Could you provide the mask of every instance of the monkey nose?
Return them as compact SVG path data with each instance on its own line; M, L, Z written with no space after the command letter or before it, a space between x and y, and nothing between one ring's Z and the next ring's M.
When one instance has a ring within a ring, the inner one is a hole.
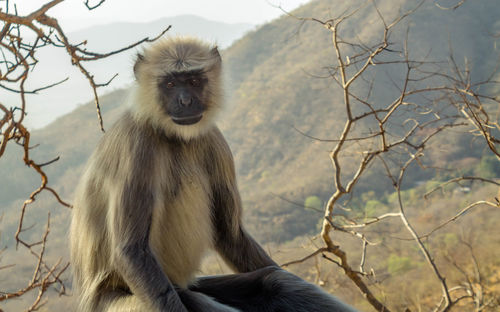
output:
M192 96L187 94L181 94L179 98L179 103L184 106L190 106L192 103Z

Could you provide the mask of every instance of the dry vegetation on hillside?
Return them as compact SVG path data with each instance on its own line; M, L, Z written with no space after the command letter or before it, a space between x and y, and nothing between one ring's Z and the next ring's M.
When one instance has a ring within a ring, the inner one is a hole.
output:
M234 151L249 229L260 239L278 262L364 311L496 311L500 305L500 230L498 226L500 169L499 153L500 75L498 71L500 27L497 0L469 1L413 1L316 0L277 20L259 27L223 52L228 84L228 112L219 122ZM46 277L60 288L46 288L49 284L39 284L33 292L23 292L20 300L9 300L6 311L40 306L37 288L51 301L39 311L70 309L72 297L58 298L56 290L62 290L52 268L60 259L67 260L66 234L69 212L61 209L49 192L42 192L26 212L22 237L28 248L15 249L15 239L26 195L38 187L40 175L23 165L23 151L29 153L27 159L49 160L61 156L60 160L42 168L61 197L70 199L83 166L100 135L92 103L81 107L41 131L23 132L22 121L21 107L3 110L6 114L1 125L0 176L9 177L0 189L3 217L0 224L2 244L7 246L0 260L0 296L22 290L35 272L33 280L42 281ZM99 99L105 122L110 125L121 112L126 90L118 90ZM51 226L41 268L36 265L41 245L28 246L44 236L49 210ZM220 259L211 256L203 273L227 273ZM10 143L27 143L25 133L41 146L27 150ZM59 266L62 283L69 285L68 274ZM13 66L4 59L2 66ZM5 45L16 47L15 40ZM3 33L2 43L10 37Z

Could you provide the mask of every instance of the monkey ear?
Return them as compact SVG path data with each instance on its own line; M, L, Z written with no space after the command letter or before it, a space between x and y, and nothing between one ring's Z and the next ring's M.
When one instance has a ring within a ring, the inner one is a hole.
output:
M217 64L217 65L221 63L222 62L220 54L218 50L218 48L216 45L211 51L211 55L216 59L215 64Z
M136 60L133 69L136 80L138 80L138 70L142 63L144 63L145 58L144 57L142 54L138 53L137 52Z

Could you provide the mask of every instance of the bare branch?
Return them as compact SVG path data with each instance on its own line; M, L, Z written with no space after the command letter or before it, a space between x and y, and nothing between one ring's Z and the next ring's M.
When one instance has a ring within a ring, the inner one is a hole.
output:
M461 6L467 1L465 0L460 0L456 5L449 7L445 7L441 5L436 1L435 5L441 9L446 10L455 10Z
M97 4L93 5L91 5L89 4L89 0L86 0L85 3L84 3L88 10L93 10L97 8L103 4L106 0L100 0Z
M453 183L456 183L460 185L460 181L467 181L465 180L472 181L480 181L493 184L499 186L500 186L500 183L490 179L486 179L481 177L463 176L451 179L441 184L429 191L424 194L424 198L426 198L427 199L429 195L440 189L442 189L446 186Z
M11 108L0 102L0 158L4 155L8 144L12 143L21 147L24 164L35 171L40 178L40 185L29 196L22 205L15 235L16 245L29 251L36 261L33 274L28 285L17 291L0 295L0 301L18 297L23 295L33 290L38 290L38 295L27 311L36 311L45 304L46 300L44 296L49 288L54 285L59 285L61 294L65 294L65 287L60 276L66 269L69 263L61 268L61 260L53 265L46 262L45 257L45 249L50 228L50 215L46 230L40 240L32 242L33 233L26 233L34 228L24 224L29 205L36 201L39 195L44 192L51 193L60 205L71 208L70 204L63 200L55 189L51 187L45 171L46 167L58 161L60 157L44 162L38 162L33 159L31 153L33 146L30 145L31 134L24 124L27 108L26 94L36 94L60 84L69 78L30 90L26 89L26 84L31 76L32 69L42 60L38 60L38 51L43 47L51 46L65 51L69 61L76 66L87 80L93 92L100 128L104 131L97 88L109 85L117 75L103 83L96 82L95 78L86 68L85 62L100 60L133 48L145 42L151 42L157 39L170 29L170 25L157 36L152 38L146 37L127 46L107 53L96 53L85 48L86 41L73 45L56 18L48 15L50 10L65 0L47 0L42 2L41 6L27 15L20 16L14 3L14 10L10 10L8 1L1 2L4 9L0 9L0 19L3 23L0 27L0 88L18 94L19 104ZM98 0L96 4L92 5L86 0L85 5L89 11L95 9L103 4L105 0ZM3 269L10 267L4 264Z

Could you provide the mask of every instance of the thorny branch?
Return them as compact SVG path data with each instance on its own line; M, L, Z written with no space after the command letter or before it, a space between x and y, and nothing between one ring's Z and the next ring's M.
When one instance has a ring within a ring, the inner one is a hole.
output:
M479 90L479 86L496 82L491 79L473 84L468 70L461 70L450 53L451 73L445 73L433 67L433 62L411 60L407 45L409 30L401 49L390 38L393 32L408 17L424 4L424 0L416 4L413 9L401 14L389 23L385 20L375 1L370 1L383 26L380 40L376 44L368 45L350 42L342 38L342 27L351 17L359 12L360 8L325 21L315 18L293 17L303 22L321 23L330 33L336 64L330 70L330 75L342 92L346 121L338 137L333 139L323 139L298 131L311 139L335 144L330 153L330 157L334 170L335 190L326 204L321 234L324 245L303 258L282 264L286 266L303 262L321 253L325 259L339 266L360 291L368 302L378 311L390 311L387 305L380 301L368 285L366 279L376 283L373 269L365 271L367 247L373 244L362 231L365 227L390 219L399 219L411 236L441 286L441 298L434 311L448 311L460 301L468 299L481 304L476 304L478 311L484 306L477 292L464 296L452 296L457 287L449 287L446 278L423 240L442 228L454 222L476 206L485 205L500 208L500 203L481 200L468 205L451 218L443 222L424 235L418 234L407 215L402 194L402 184L408 168L413 164L424 167L421 159L433 138L442 135L452 128L475 128L477 134L484 138L489 149L498 156L500 139L495 135L500 129L497 119L491 117L483 102L487 101L500 104L500 99ZM366 218L361 222L348 223L338 222L334 209L339 206L340 199L347 195L352 195L356 186L371 164L378 160L382 164L398 198L398 211L385 213L377 217ZM395 66L399 66L403 80L394 83L399 93L390 104L376 103L369 96L375 82L365 78L374 66ZM338 243L333 242L333 231L350 235L363 241L358 271L352 267L347 254ZM479 177L463 176L450 180L428 192L425 197L448 184L468 180L500 185L497 181ZM345 157L352 149L347 143L356 143L361 150L357 159L357 167L354 171L344 173L345 162L353 163L354 157ZM361 81L365 82L369 91L365 97L355 85ZM392 158L399 159L399 169L387 163ZM443 114L454 106L460 114ZM403 124L403 131L395 131L394 124ZM465 1L460 1L453 9L460 7ZM359 129L368 129L365 133L359 135ZM330 258L328 254L336 255L336 259ZM398 56L394 53L402 49Z
M27 311L35 311L45 303L42 299L48 288L55 283L60 285L59 295L66 295L64 284L59 277L65 272L69 265L69 262L61 267L61 258L52 267L48 267L47 263L45 262L44 257L48 235L50 231L50 212L48 216L46 228L41 242L31 243L27 248L31 253L37 259L37 263L34 269L33 275L31 280L26 287L13 292L0 292L0 302L3 301L19 297L33 290L38 289L38 295ZM40 244L40 250L38 253L34 248Z
M442 9L447 10L455 10L459 8L461 6L467 1L465 0L460 0L454 5L450 7L445 7L440 4L439 5L439 1L436 1L436 6Z
M428 199L428 196L440 189L443 190L445 186L446 186L452 183L456 183L460 185L461 185L460 182L465 181L479 181L487 183L490 183L495 185L500 186L500 183L490 179L486 179L481 177L467 176L461 176L463 177L459 177L451 179L437 186L431 190L424 194L424 198Z
M76 66L87 80L94 96L94 100L100 127L104 131L97 89L108 85L116 76L103 83L96 82L95 78L86 68L85 62L100 60L133 48L145 42L151 42L159 38L169 30L169 26L154 38L147 37L122 48L106 53L96 53L85 48L86 42L73 44L55 17L48 15L48 11L65 0L50 0L28 15L22 16L18 14L16 4L11 4L7 1L1 1L0 18L2 22L0 29L0 88L19 95L19 104L10 107L5 103L0 102L0 159L4 154L8 144L13 142L22 147L24 163L37 172L41 179L40 186L32 192L21 208L18 226L15 235L17 247L21 246L29 251L37 260L35 271L32 279L26 287L13 292L0 293L0 301L18 297L38 288L39 295L27 311L35 311L44 304L42 298L48 288L57 283L60 287L60 295L65 293L64 285L59 277L66 269L68 265L60 266L60 261L56 264L51 266L45 261L44 256L45 247L50 228L50 216L48 221L46 230L41 241L32 242L23 237L23 233L30 229L23 224L28 206L36 200L39 194L45 191L51 193L60 204L70 208L70 204L61 199L56 190L49 186L49 180L43 168L57 161L59 156L50 161L38 162L32 159L30 152L34 147L30 145L31 134L24 124L27 107L26 94L34 94L63 83L66 79L30 90L25 87L32 70L38 63L37 52L41 49L49 46L65 50L72 65ZM94 4L90 4L89 0L85 0L84 4L88 10L96 9L106 1L100 0ZM5 269L10 266L2 266L0 269ZM34 250L41 246L41 251Z

